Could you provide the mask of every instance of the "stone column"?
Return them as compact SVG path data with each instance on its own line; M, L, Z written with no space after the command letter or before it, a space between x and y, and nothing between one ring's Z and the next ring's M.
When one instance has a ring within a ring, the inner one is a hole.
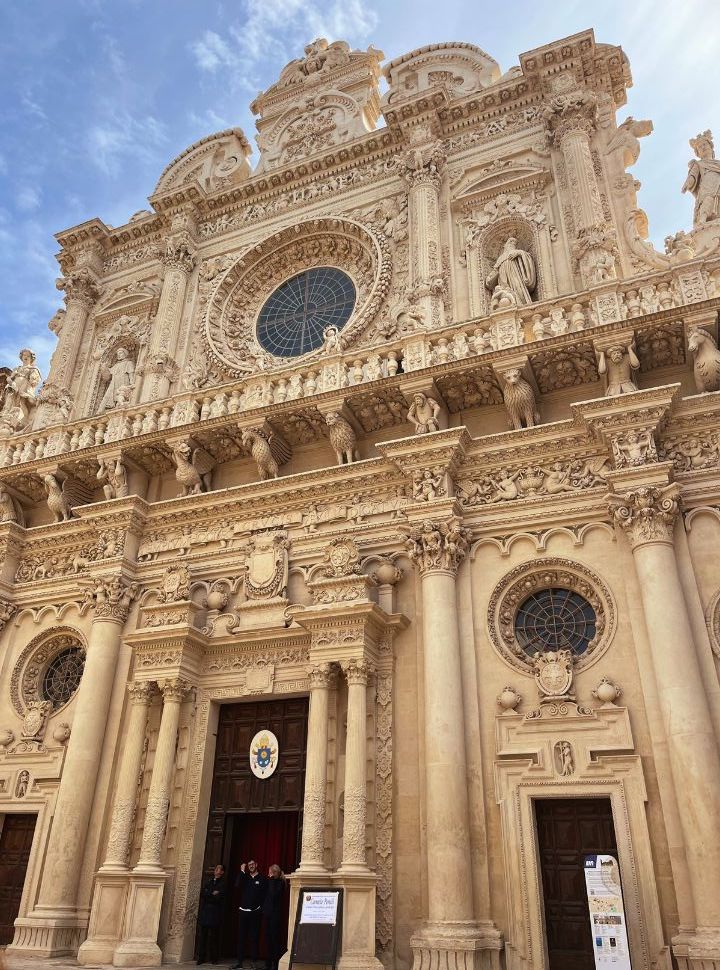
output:
M177 736L181 704L189 689L188 682L179 678L158 683L163 695L163 707L146 809L140 857L131 875L122 924L122 942L114 949L113 964L119 967L159 966L162 961L162 952L157 941L160 924L166 872L162 864L162 854L173 782Z
M681 808L680 816L697 924L695 932L673 947L681 967L720 968L720 821L717 807L720 803L720 759L675 554L673 535L679 509L679 485L639 485L624 493L608 496L614 521L626 534L631 546L650 643L673 780Z
M98 873L95 883L87 938L80 948L77 956L79 964L88 965L111 962L115 948L120 940L124 907L129 883L127 862L138 791L138 783L144 746L148 707L153 691L150 682L129 684L130 702L129 715L111 815L111 825L104 862Z
M73 272L57 281L57 287L65 292L66 311L59 329L59 340L51 361L51 368L48 379L55 386L70 392L80 346L85 332L89 312L99 296L97 277L87 267Z
M160 686L163 696L163 707L147 803L140 856L134 872L164 873L161 860L171 793L181 703L190 686L182 679L164 681Z
M597 116L597 98L592 92L579 90L554 96L545 110L545 118L551 132L554 146L562 153L572 209L575 232L573 255L579 267L583 283L588 287L616 277L615 260L617 253L615 232L605 219L600 192L592 161L590 138L595 129Z
M448 284L442 272L439 206L439 193L446 155L442 141L432 140L432 133L425 127L420 126L411 131L412 147L396 159L396 166L408 186L408 207L409 229L410 291L413 299L424 313L424 323L427 328L439 328L444 324L443 294Z
M128 584L116 577L95 580L95 613L90 634L84 672L77 696L71 735L56 802L38 902L31 918L33 924L46 923L46 933L35 933L37 945L32 947L50 956L75 951L69 943L68 928L76 926L78 919L76 900L94 795L120 644L121 632L137 589L136 584Z
M348 684L347 730L346 745L344 801L344 815L342 872L367 872L366 845L367 765L367 686L370 669L367 663L359 658L340 663Z
M166 241L166 249L162 259L165 271L159 304L144 365L144 377L140 400L144 402L165 398L169 392L171 379L176 373L176 361L177 343L181 328L184 304L188 279L196 263L195 216L193 207L184 207L172 215L171 232Z
M466 967L474 951L481 950L480 931L474 920L473 886L469 851L470 833L467 785L462 680L456 593L456 573L467 551L468 533L457 516L451 515L440 521L427 520L406 530L408 550L421 575L424 673L425 797L427 870L432 883L427 924L411 939L416 968L441 965L449 968Z
M298 871L304 874L325 874L327 870L324 859L327 785L328 730L329 691L335 674L330 665L326 663L308 669L310 684L310 700L308 720L308 740L307 745L301 859Z

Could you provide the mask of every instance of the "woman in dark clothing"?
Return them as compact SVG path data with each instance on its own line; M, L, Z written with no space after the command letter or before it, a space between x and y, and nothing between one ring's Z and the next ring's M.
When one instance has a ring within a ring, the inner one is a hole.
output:
M286 951L286 933L284 933L285 893L286 882L284 874L278 865L270 865L268 872L268 880L266 893L262 908L264 927L264 933L268 957L268 970L278 970L278 964L280 959Z
M225 871L223 865L219 864L214 867L214 874L204 885L201 890L198 922L199 932L198 955L197 965L205 963L206 954L209 948L212 963L217 965L219 956L219 939L226 888Z

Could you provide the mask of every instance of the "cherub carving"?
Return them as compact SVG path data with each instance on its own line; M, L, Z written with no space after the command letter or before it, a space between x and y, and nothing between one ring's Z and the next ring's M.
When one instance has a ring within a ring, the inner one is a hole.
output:
M623 436L614 437L612 441L614 455L618 467L629 466L636 466L644 464L647 460L656 458L656 451L652 433L648 430L638 431L630 430Z
M438 418L441 409L439 403L434 399L421 392L417 392L413 397L413 401L407 413L407 419L414 427L416 435L434 432L439 430L439 423Z
M521 368L514 368L503 372L503 400L510 419L510 427L515 430L525 427L532 427L539 423L540 417L536 404L535 393L532 387L522 376Z
M708 331L701 327L695 327L688 334L688 349L694 359L694 376L697 392L702 393L720 390L720 352L714 339Z
M339 354L342 350L342 346L339 334L339 330L336 326L332 325L325 328L323 332L323 343L322 350L323 354L328 355Z
M632 393L639 390L632 379L634 371L639 369L640 363L636 355L633 339L626 345L619 344L598 352L598 374L603 375L607 374L607 388L604 396L618 396L622 394Z
M290 446L284 438L273 431L267 432L259 428L248 428L242 432L242 444L250 453L257 465L261 481L278 477L280 467L292 458L292 451Z
M413 482L413 498L418 501L431 501L445 494L445 490L442 484L443 477L442 473L433 474L432 470L428 469L418 473Z
M351 463L359 458L356 446L356 435L350 424L339 412L333 411L326 414L326 423L329 429L329 438L337 459L337 464Z
M211 491L212 470L216 462L209 453L200 447L192 448L188 442L180 442L173 447L172 456L176 466L176 478L182 487L180 496L184 496Z
M510 473L507 469L503 468L498 471L497 479L494 483L495 490L495 494L490 500L491 502L510 501L518 497L519 491L516 482L521 472Z

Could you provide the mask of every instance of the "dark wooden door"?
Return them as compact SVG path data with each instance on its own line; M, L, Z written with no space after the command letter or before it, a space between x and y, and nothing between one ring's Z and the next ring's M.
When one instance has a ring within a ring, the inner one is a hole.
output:
M549 970L594 970L593 944L585 885L584 868L584 855L602 853L618 856L610 800L603 798L591 799L545 799L535 801L535 807L543 890Z
M14 921L18 915L34 833L37 818L36 814L6 814L0 836L0 945L6 945L12 942L14 931Z

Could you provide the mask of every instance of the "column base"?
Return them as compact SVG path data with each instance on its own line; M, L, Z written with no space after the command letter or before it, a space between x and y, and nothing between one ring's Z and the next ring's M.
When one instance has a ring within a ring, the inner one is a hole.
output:
M444 922L440 923L429 923L410 939L413 954L413 970L436 970L439 966L447 970L500 970L503 945L502 936L492 923L460 922Z
M130 872L126 868L114 871L101 869L96 876L87 938L78 951L77 960L82 965L111 964L114 953L122 938L123 917L125 912L130 880Z
M677 962L678 970L720 970L720 927L698 927L694 931L676 936L672 942L672 950Z
M162 952L157 943L165 881L165 874L142 874L134 871L131 875L122 924L122 941L115 949L112 959L113 965L117 967L150 967L159 966L162 962Z
M28 917L16 919L13 942L6 948L5 953L50 958L75 955L86 934L87 920L76 915L53 915L49 912L47 916L34 914Z

